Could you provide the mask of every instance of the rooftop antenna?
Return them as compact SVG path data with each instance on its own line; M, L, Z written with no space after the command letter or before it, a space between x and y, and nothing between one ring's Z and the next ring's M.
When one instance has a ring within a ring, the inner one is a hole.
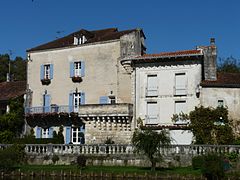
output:
M62 30L56 31L57 34L56 39L60 38L62 33L65 31Z

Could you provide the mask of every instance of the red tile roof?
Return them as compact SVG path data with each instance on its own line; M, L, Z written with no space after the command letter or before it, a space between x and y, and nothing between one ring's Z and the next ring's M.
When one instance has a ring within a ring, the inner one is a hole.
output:
M22 95L26 92L26 81L16 81L12 82L4 82L0 83L0 101L6 101L10 99L18 97Z
M134 29L122 31L118 31L118 29L116 28L107 28L109 29L96 30L92 31L88 31L84 29L82 29L76 32L70 34L66 36L55 40L38 46L27 50L27 52L32 51L44 50L49 49L65 47L74 46L77 46L73 44L74 42L74 36L79 36L84 35L87 39L87 40L84 44L92 43L97 42L112 40L118 39L122 36L124 35L138 30L139 29ZM141 29L141 33L143 33Z
M218 73L217 76L217 80L215 81L208 81L206 80L202 81L201 86L206 87L234 87L239 88L240 86L240 73Z
M150 59L170 57L175 57L190 56L203 55L201 50L181 50L183 51L168 52L164 52L156 54L145 54L141 56L135 58L133 58L137 60L138 59Z

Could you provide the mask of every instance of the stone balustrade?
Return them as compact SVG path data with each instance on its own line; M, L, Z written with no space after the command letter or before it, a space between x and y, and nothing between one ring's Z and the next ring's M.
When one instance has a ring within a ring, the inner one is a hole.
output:
M85 144L84 145L64 144L27 144L25 147L25 152L29 155L33 154L52 155L54 154L59 155L70 155L74 154L95 155L105 155L109 154L124 155L131 155L135 154L134 149L132 145L116 144L93 144L89 145ZM194 156L209 153L207 152L224 153L229 153L234 152L240 154L240 146L236 145L171 145L167 147L160 147L160 151L162 155L166 156L177 155L186 154L184 155ZM10 145L7 144L0 144L0 149L3 149Z

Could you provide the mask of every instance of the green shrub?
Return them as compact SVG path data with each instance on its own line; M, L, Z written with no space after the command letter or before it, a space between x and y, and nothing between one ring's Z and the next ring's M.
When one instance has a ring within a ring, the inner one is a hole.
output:
M199 169L201 169L203 165L204 161L204 157L202 156L196 156L192 158L192 166L194 170Z
M104 143L107 144L115 144L115 142L111 139L113 138L108 138L108 136Z
M235 162L236 162L238 158L238 154L236 152L233 152L229 153L225 154L225 155L230 161Z
M86 167L86 163L87 159L85 156L81 155L80 154L77 158L77 163L78 167L82 169L82 168Z
M15 135L14 134L14 133L8 130L6 130L1 132L0 133L0 143L7 144L8 144L12 143L12 141Z
M202 169L202 173L207 179L218 180L223 178L225 174L224 169L224 158L222 156L215 154L209 154L204 156L204 161L201 171Z
M53 163L55 164L59 159L59 157L58 156L54 154L52 158Z
M1 150L0 151L0 171L4 171L12 169L17 165L21 164L25 162L25 154L24 147L26 146L20 145L13 145Z

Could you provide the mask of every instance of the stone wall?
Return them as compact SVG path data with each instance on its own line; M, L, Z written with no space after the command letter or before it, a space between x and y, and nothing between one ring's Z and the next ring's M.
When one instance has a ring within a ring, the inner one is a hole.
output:
M130 166L150 166L150 163L147 158L143 155L139 155L134 153L134 148L130 145L116 145L118 144L110 145L103 144L87 145L53 145L49 144L45 145L32 145L28 144L30 145L26 145L25 150L28 157L28 164L53 164L52 157L57 155L60 159L55 164L71 164L76 163L76 160L79 155L87 156L87 165L107 165ZM192 157L209 153L209 152L220 153L240 153L240 146L232 145L172 145L168 147L164 147L160 148L161 155L163 156L163 162L157 165L162 167L185 166L191 166ZM0 145L0 148L4 148L8 145Z

